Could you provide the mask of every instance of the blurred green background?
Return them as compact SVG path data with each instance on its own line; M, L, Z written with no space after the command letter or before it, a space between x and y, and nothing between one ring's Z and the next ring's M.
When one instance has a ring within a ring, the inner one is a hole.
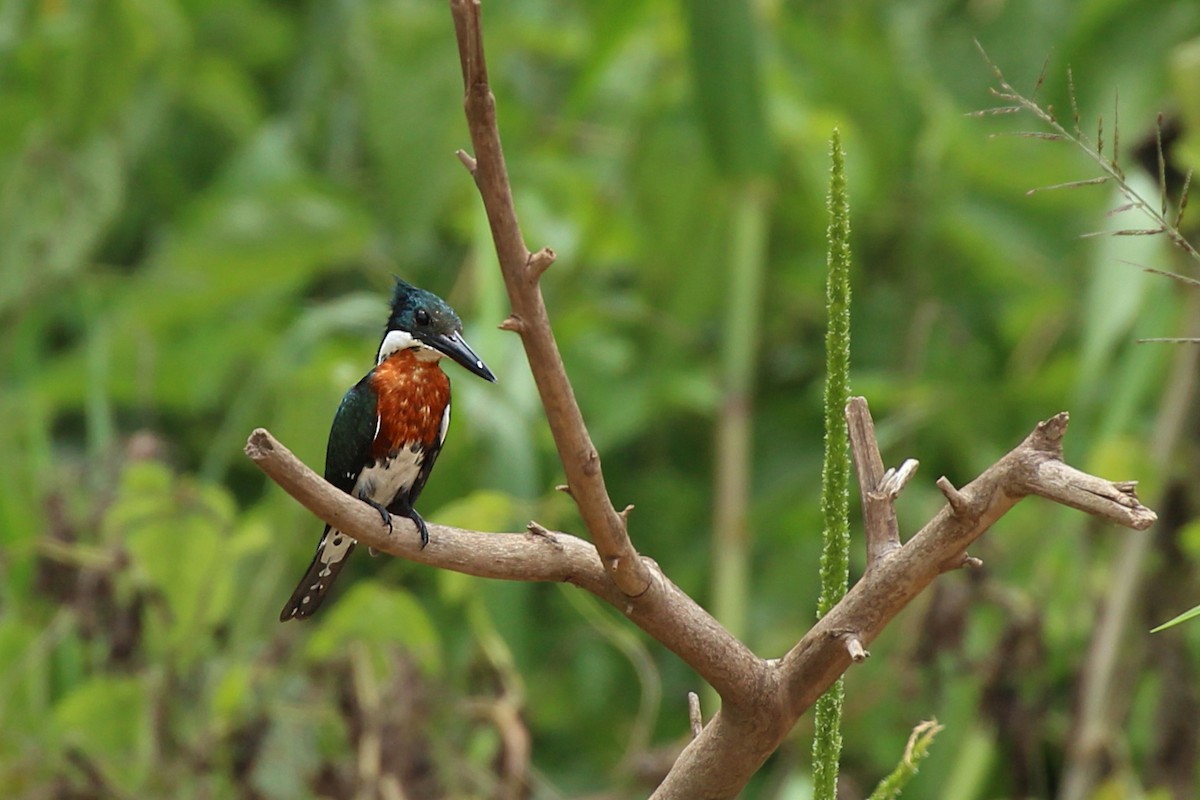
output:
M408 0L3 0L0 4L0 662L0 796L7 798L411 798L520 796L522 780L534 798L644 796L684 741L693 672L606 607L570 588L481 581L361 553L315 620L280 626L276 615L308 561L322 526L251 466L240 450L250 429L264 425L316 469L339 396L371 366L394 273L447 297L501 383L489 386L454 367L455 423L420 508L430 521L504 532L531 520L579 533L518 339L495 329L508 310L478 198L453 150L468 146L451 16L445 3ZM1184 120L1176 157L1186 164L1200 126L1200 7L1192 0L998 0L835 3L493 0L484 6L487 48L517 206L531 248L549 244L560 256L542 283L561 348L618 508L635 503L630 530L640 549L765 656L780 656L812 623L816 593L828 136L840 126L847 150L855 243L853 389L871 399L886 462L923 461L899 508L906 536L941 507L935 477L965 483L1052 413L1071 410L1068 461L1112 479L1135 479L1163 522L1139 535L1035 499L1021 504L980 542L981 573L947 575L899 618L847 678L844 796L859 797L895 764L911 726L934 715L946 726L906 798L1185 797L1200 795L1200 625L1149 637L1148 628L1197 603L1195 357L1188 348L1133 344L1136 337L1182 335L1197 318L1196 297L1123 261L1187 270L1161 237L1079 239L1087 231L1141 226L1106 187L1025 196L1026 189L1095 175L1084 155L1062 144L991 135L1033 126L1031 119L965 116L990 105L993 80L972 39L1025 91L1046 71L1039 97L1067 115L1069 65L1087 131L1119 101L1122 161L1167 110ZM748 788L748 798L807 797L808 718ZM1130 166L1131 178L1154 196L1154 180Z

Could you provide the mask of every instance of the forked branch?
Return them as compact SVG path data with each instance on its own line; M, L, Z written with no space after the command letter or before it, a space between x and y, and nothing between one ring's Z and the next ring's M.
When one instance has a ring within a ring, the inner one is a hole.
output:
M654 795L657 799L733 798L789 732L797 720L852 662L866 658L866 648L906 604L947 568L970 564L966 549L1023 496L1037 494L1141 531L1157 518L1137 500L1132 482L1112 483L1062 464L1061 439L1068 421L1065 412L1040 424L1024 441L975 480L955 492L958 504L948 504L907 543L881 552L852 590L781 659L767 661L756 656L670 581L652 561L644 562L653 589L631 600L615 586L592 545L576 537L531 525L528 532L501 534L464 530L429 523L430 543L423 550L409 519L392 517L393 533L380 524L377 511L324 481L264 430L254 431L245 452L273 480L324 521L377 550L436 567L492 579L570 582L606 600L691 666L722 695L723 706L689 744ZM856 397L848 407L852 430L872 430L866 402ZM863 441L855 450L878 448ZM881 497L867 497L865 503L877 503ZM882 493L888 504L895 495Z
M570 582L604 599L688 664L721 695L723 705L706 725L695 708L690 716L693 737L653 796L662 800L703 800L735 797L793 727L796 721L852 662L867 658L867 647L899 611L943 571L972 563L966 548L1021 498L1034 493L1141 531L1156 517L1138 502L1132 483L1111 483L1062 464L1061 439L1068 421L1065 412L1041 424L1017 447L961 490L943 478L938 482L949 502L922 530L902 545L892 503L915 468L915 461L885 472L865 399L853 398L846 408L867 525L868 569L852 590L781 659L765 660L754 654L665 576L655 563L638 555L627 537L626 512L617 512L607 495L598 455L589 437L555 343L538 283L554 259L551 250L528 251L518 226L496 124L495 103L488 84L477 0L451 0L465 85L465 107L475 154L458 156L476 180L491 228L513 311L502 327L520 334L568 480L565 491L574 498L596 545L531 523L527 532L500 534L456 529L429 523L430 543L423 550L409 520L393 516L391 534L372 508L325 482L262 428L251 433L245 451L266 474L321 519L374 549L436 567L493 579Z
M657 800L734 797L807 709L855 661L865 657L865 648L900 611L950 565L967 567L974 560L965 554L968 547L1025 495L1037 494L1084 509L1092 514L1140 531L1154 523L1156 514L1138 502L1132 483L1111 483L1063 465L1061 443L1068 419L1065 412L1037 425L1036 429L1019 445L973 481L956 491L962 503L957 509L948 504L926 526L903 545L889 549L878 546L889 538L886 521L874 537L868 532L868 552L876 551L868 570L843 599L780 660L770 662L764 680L777 692L756 708L723 708L685 750L653 797ZM847 409L851 431L873 431L865 400L853 397ZM864 441L854 444L856 466L875 460L868 453L878 445ZM886 520L887 511L866 511L882 500L864 491L864 517ZM880 464L859 479L867 486L876 485ZM1081 492L1096 499L1085 504L1079 501Z

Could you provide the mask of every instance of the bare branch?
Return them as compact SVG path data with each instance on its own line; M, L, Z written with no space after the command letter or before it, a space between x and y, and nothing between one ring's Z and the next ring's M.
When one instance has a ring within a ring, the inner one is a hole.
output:
M613 584L594 546L567 533L549 531L534 522L523 533L485 533L428 523L430 541L423 549L412 521L393 515L390 535L373 508L326 482L261 427L250 434L245 451L258 467L313 514L360 542L377 550L422 564L484 578L534 582L569 582L607 601L696 670L728 702L736 702L753 692L756 676L765 670L765 664L666 577L652 560L644 560L642 566L653 581L653 590L632 601Z
M1030 196L1037 193L1062 189L1066 189L1105 184L1110 179L1106 176L1100 176L1089 179L1084 179L1066 182L1057 184L1034 188L1026 191L1026 196Z
M502 330L511 332L522 333L524 329L524 325L521 319L514 314L504 319L498 327Z
M699 736L703 729L703 721L699 695L695 692L688 692L689 719L691 734L693 739Z
M477 168L477 162L472 156L462 149L458 149L455 153L456 156L473 177Z
M638 597L652 588L652 575L629 540L624 519L617 513L607 493L599 457L586 428L552 332L537 279L552 261L553 253L548 248L531 255L520 230L503 155L496 116L495 101L489 85L483 44L479 0L451 0L464 86L464 106L475 155L474 176L487 216L514 316L521 320L520 334L572 495L603 562L616 586L628 597Z
M877 490L878 493L894 500L915 474L919 466L919 461L909 458L904 461L899 468L890 468L885 472L884 477Z
M548 247L544 247L536 252L531 254L528 261L527 266L530 281L536 282L554 262L556 258L556 253Z
M770 662L762 703L757 709L724 706L682 753L678 761L652 799L733 798L786 735L798 719L853 661L844 633L852 630L865 648L901 609L947 568L978 565L978 560L966 555L967 548L1024 496L1037 494L1063 501L1101 517L1140 529L1155 519L1154 513L1139 504L1128 483L1113 483L1064 467L1060 442L1069 417L1064 412L1040 424L1025 440L968 485L958 490L943 479L943 491L968 513L958 514L948 505L902 547L867 571L849 593L780 660Z
M876 562L848 594L780 660L760 660L668 579L651 560L642 561L654 588L633 600L615 587L591 543L530 523L528 533L485 533L429 524L430 542L423 550L411 520L393 516L391 534L379 521L377 511L321 479L262 428L251 433L245 451L265 473L318 517L374 549L433 566L482 577L513 580L571 582L619 608L628 618L688 663L724 697L724 706L683 752L654 798L734 797L783 739L801 715L858 656L892 618L943 570L979 564L965 549L1021 498L1034 493L1140 530L1150 525L1156 515L1138 502L1132 482L1109 482L1081 472L1061 463L1061 440L1068 419L1065 412L1042 423L1021 444L960 491L943 482L967 513L956 515L948 505L910 541Z
M845 412L852 455L859 481L867 548L867 564L869 569L900 547L899 529L893 503L894 495L879 490L885 476L881 455L876 441L873 422L866 399L861 397L852 397L847 404Z
M532 520L525 525L527 530L531 535L542 537L557 545L554 534L537 522Z
M1059 461L1048 461L1039 466L1035 480L1030 483L1030 492L1054 501L1113 521L1136 530L1146 530L1156 519L1156 514L1140 504L1136 494L1136 482L1111 482L1089 475Z
M980 568L983 563L981 559L971 556L965 552L955 555L940 564L940 572L943 573L954 571L961 569L976 568Z
M946 498L953 514L956 516L964 519L970 516L970 508L968 500L959 491L945 476L941 476L936 480L936 485Z
M862 663L870 654L866 651L857 635L849 635L845 640L847 651L853 663Z
M1068 419L1065 413L1043 422L1018 446L961 490L942 478L938 483L950 504L905 544L901 546L892 501L916 468L910 460L898 471L885 474L865 400L856 397L846 406L868 527L869 568L852 590L781 659L765 661L754 654L665 576L654 561L639 556L626 535L629 508L617 513L606 492L598 454L589 438L551 330L537 280L554 258L549 249L530 254L519 229L501 148L483 51L478 0L451 0L465 86L465 105L475 156L458 155L475 178L488 218L513 310L503 326L520 334L569 483L563 488L574 498L595 544L532 523L522 533L485 533L429 524L430 541L423 549L411 520L392 516L390 532L372 508L321 479L262 428L251 433L245 451L264 472L314 514L369 547L427 565L483 577L512 580L571 582L608 602L697 671L722 696L723 707L703 726L697 703L690 702L689 717L694 735L653 798L732 798L777 747L802 715L850 664L867 656L866 647L904 606L944 570L979 563L966 554L967 548L1021 498L1034 493L1141 530L1156 517L1138 501L1132 483L1110 483L1062 464L1061 440ZM1051 124L1062 138L1070 138L1047 111L1018 96L996 71L1004 96Z

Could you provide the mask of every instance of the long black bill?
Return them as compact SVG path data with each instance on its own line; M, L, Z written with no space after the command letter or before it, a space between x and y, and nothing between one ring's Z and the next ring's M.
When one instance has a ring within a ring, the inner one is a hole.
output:
M451 358L469 371L490 382L496 382L496 377L467 343L459 331L449 334L436 334L428 337L427 343Z

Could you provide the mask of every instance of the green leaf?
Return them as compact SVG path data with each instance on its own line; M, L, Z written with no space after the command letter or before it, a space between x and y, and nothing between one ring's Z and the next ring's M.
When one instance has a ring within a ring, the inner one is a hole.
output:
M0 617L0 719L30 721L30 727L40 728L38 721L44 717L49 693L50 670L44 638L54 634L55 630L42 631L14 613ZM17 732L10 726L0 726L0 742L16 734L18 738L29 736L30 730Z
M919 764L927 757L934 738L943 728L935 719L921 723L913 729L900 762L896 766L892 773L879 783L869 800L893 800L899 796L903 788L917 772Z
M347 653L352 644L361 643L367 645L378 663L387 663L392 647L401 647L413 656L418 664L429 674L436 673L441 663L440 638L426 612L411 594L400 589L390 588L375 581L367 580L358 582L330 608L305 648L306 658L315 661L328 660Z
M752 14L752 4L743 0L711 0L707 2L683 1L682 5L690 36L689 53L694 78L695 94L704 130L718 168L729 177L743 178L765 174L770 164L770 139L763 110L762 91L757 54L759 49L757 29Z
M232 605L239 561L262 546L262 532L249 525L236 536L230 537L234 508L228 493L216 487L185 481L175 482L166 467L149 461L131 464L123 476L121 491L106 520L108 534L122 538L132 558L134 577L139 587L165 600L168 617L161 629L166 647L186 661L203 654L207 638L196 633L210 630L226 618Z
M1200 605L1195 607L1156 627L1151 630L1153 634L1167 629L1194 618L1200 616Z
M471 493L440 507L434 517L441 524L471 530L496 530L498 526L506 526L516 513L516 503L510 495L497 491L480 490Z
M1176 47L1170 55L1169 68L1173 99L1179 106L1185 122L1183 127L1190 139L1194 142L1196 138L1195 134L1200 128L1200 39L1194 39Z
M470 530L484 531L504 529L517 514L517 504L511 496L503 492L489 491L476 491L439 508L431 518L442 524ZM471 576L449 570L437 570L437 581L440 597L449 602L462 602L471 596L478 579Z
M149 701L146 695L146 684L136 677L113 677L99 676L78 687L57 704L53 713L53 723L62 744L69 748L77 748L105 778L124 793L136 795L136 790L145 774L144 768L149 745Z
M255 675L253 667L250 663L234 663L220 675L211 694L210 707L213 721L218 725L219 730L229 730L238 720L242 712L252 701Z

